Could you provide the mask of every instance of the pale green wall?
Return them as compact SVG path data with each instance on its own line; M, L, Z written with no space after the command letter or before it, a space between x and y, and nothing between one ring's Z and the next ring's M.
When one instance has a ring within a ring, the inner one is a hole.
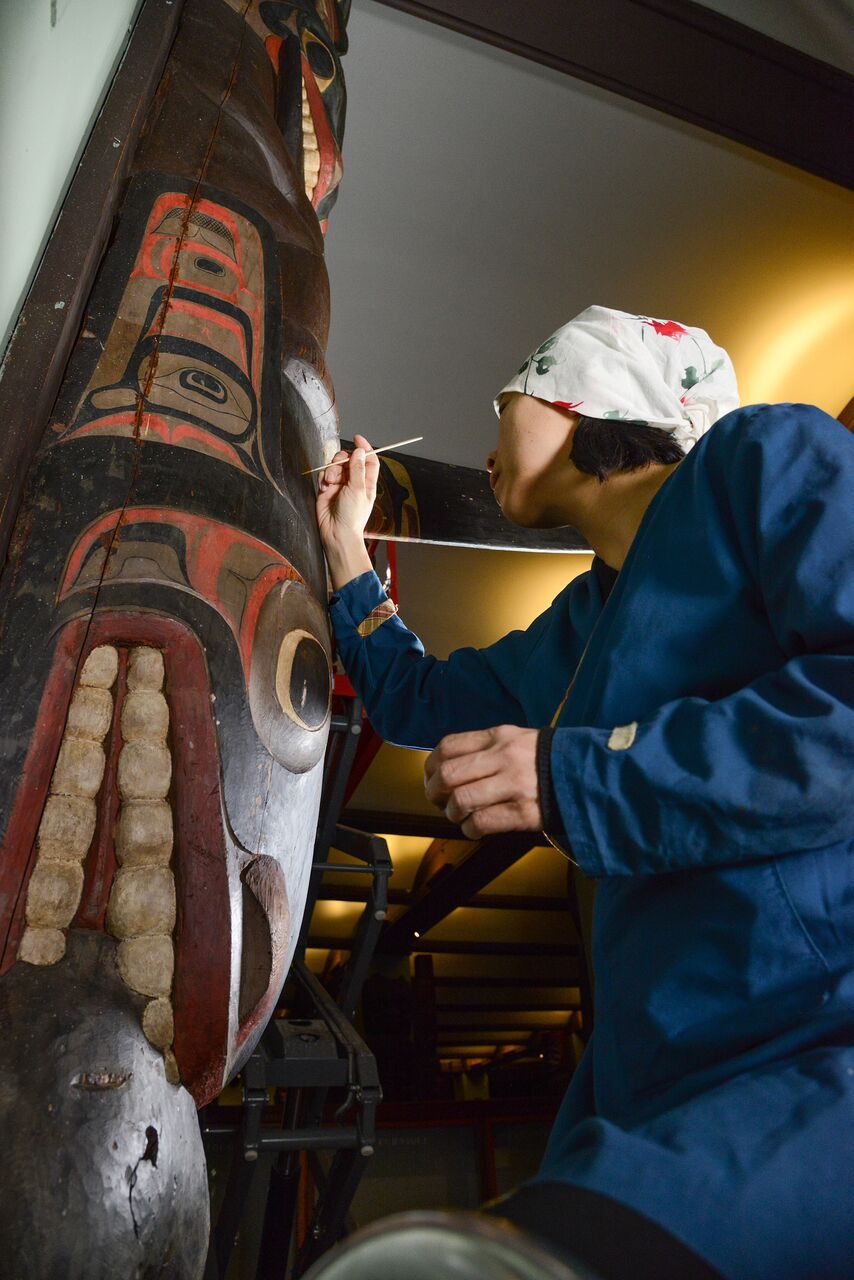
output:
M0 0L0 354L4 351L68 185L122 53L141 0Z

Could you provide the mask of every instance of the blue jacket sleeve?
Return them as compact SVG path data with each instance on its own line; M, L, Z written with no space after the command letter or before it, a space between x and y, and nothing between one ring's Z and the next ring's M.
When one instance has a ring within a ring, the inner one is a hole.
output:
M719 467L714 481L727 491L728 518L733 522L744 564L786 661L717 702L691 696L670 702L643 723L617 732L588 728L557 729L551 745L551 769L563 823L581 868L591 876L650 874L737 863L832 845L852 838L851 761L854 736L854 441L840 424L808 406L781 406L754 411L753 425L729 441L726 450L709 451L708 465Z
M519 673L525 669L547 626L550 610L543 613L526 631L514 631L486 649L463 648L453 652L445 662L425 655L421 642L396 615L386 616L373 631L363 625L375 610L387 605L387 596L375 573L364 573L334 595L329 608L342 663L364 704L373 727L384 740L406 747L432 749L445 734L508 724L527 725L526 713L517 695Z

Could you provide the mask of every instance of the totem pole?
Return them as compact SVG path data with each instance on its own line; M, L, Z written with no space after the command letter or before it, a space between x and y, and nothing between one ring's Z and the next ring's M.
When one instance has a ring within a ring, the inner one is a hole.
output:
M340 68L349 0L187 0L64 380L28 482L0 588L0 1127L0 1276L5 1280L200 1277L207 1247L208 1193L195 1109L213 1098L247 1058L272 1010L295 947L309 874L330 708L330 644L325 607L326 585L310 482L301 475L337 449L337 417L323 358L330 309L322 237L339 180L345 97Z

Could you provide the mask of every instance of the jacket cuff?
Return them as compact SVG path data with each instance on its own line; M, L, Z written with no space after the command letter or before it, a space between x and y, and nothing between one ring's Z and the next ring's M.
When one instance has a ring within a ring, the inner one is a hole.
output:
M330 615L337 638L356 632L365 637L397 612L376 573L370 570L354 578L332 595L329 604ZM375 614L379 615L375 625L371 625L370 621Z
M544 833L557 837L562 834L562 821L551 770L551 750L553 737L555 732L554 728L544 728L539 731L537 743L537 770L539 797Z

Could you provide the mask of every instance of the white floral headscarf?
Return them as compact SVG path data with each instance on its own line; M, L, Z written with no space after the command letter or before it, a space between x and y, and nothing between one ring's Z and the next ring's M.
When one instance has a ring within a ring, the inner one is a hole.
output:
M714 422L740 404L735 373L727 352L714 344L704 330L593 305L581 313L541 344L499 393L521 392L595 419L618 419L644 423L670 431L687 452Z

